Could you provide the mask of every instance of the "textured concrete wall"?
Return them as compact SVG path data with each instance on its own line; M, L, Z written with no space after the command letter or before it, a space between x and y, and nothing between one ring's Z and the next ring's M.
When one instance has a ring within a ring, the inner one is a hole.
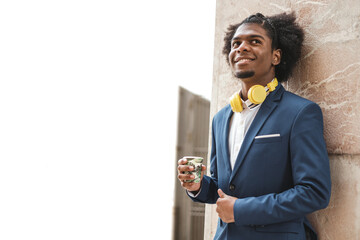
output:
M301 0L296 1L284 0L263 0L255 1L217 0L213 90L211 105L211 112L212 116L226 104L231 95L240 85L238 81L232 77L231 72L221 52L223 42L224 33L228 25L239 22L249 15L258 12L268 15L294 11L297 15L299 24L304 27L306 36L301 60L290 80L283 85L289 90L318 103L322 109L324 115L325 137L330 158L332 181L332 197L328 208L311 214L309 218L317 230L321 240L340 239L360 239L360 97L360 0L317 0L313 1ZM207 206L206 213L205 239L212 239L215 231L217 215L214 206Z

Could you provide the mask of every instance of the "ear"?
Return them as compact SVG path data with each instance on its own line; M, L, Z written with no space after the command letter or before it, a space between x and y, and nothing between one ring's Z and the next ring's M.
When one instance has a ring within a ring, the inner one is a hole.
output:
M281 59L282 53L281 49L275 49L277 50L273 50L272 57L272 65L276 66L277 65L281 62Z

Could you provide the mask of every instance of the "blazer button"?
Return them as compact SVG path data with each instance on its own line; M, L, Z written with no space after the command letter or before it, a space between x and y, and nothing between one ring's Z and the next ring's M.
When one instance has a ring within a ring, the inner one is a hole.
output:
M236 190L235 189L235 185L231 184L230 183L229 189L232 191Z

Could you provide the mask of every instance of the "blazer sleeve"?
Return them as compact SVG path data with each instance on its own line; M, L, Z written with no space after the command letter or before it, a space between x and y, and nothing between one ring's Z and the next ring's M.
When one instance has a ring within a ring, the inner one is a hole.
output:
M303 108L297 115L291 129L290 136L290 158L291 162L294 187L280 193L275 193L254 197L241 198L236 200L234 207L235 224L240 225L247 225L251 224L258 225L264 225L278 223L303 217L307 214L326 207L329 203L331 191L331 185L329 161L323 134L323 119L320 107L314 103L310 103Z
M201 188L199 193L198 193L195 198L188 194L188 195L192 200L196 202L207 203L216 203L217 200L219 196L218 196L217 192L218 186L217 163L216 150L215 129L215 119L214 117L212 124L212 144L211 148L210 165L210 171L211 177L209 176L204 175L201 184Z

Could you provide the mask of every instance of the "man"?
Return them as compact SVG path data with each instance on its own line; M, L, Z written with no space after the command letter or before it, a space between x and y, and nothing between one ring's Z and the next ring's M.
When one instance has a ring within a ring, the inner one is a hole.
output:
M191 171L192 167L186 165L186 159L179 159L178 178L190 197L197 202L218 204L216 209L219 218L215 239L276 240L286 239L293 240L317 239L316 234L307 219L306 215L327 206L330 198L331 186L329 163L323 135L323 122L321 110L317 104L284 90L281 82L287 81L300 56L303 39L303 31L295 22L295 14L283 14L267 17L258 13L247 18L239 24L230 26L226 35L223 51L234 75L241 83L241 90L235 93L230 104L221 109L213 118L212 127L212 142L210 176L203 175L200 183L183 182L194 177L184 171Z

